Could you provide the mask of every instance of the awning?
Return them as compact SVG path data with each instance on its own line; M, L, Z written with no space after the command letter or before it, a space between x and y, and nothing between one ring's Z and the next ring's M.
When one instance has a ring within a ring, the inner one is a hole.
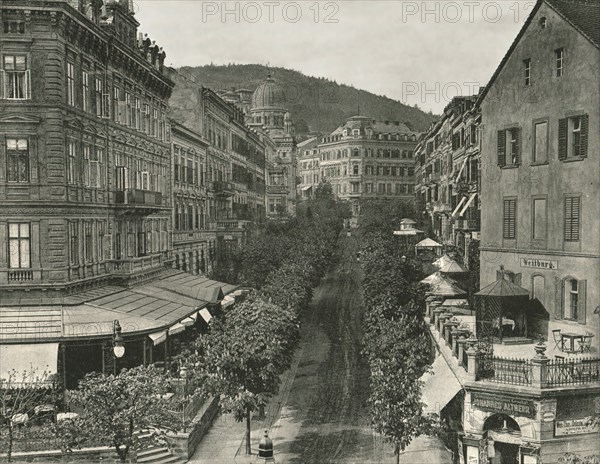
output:
M182 324L187 327L187 326L191 326L194 325L197 319L197 313L195 313L182 320L181 323Z
M160 331L162 332L158 332L150 334L149 335L153 342L154 347L155 346L165 341L167 337L167 331Z
M458 182L469 158L467 157L466 156L457 175L455 181Z
M168 331L169 335L174 335L182 332L185 331L185 325L181 323L177 323L170 327Z
M439 413L455 396L461 389L461 385L442 355L439 354L432 365L432 371L424 374L420 380L424 382L421 401L425 404L423 411L429 413Z
M212 316L208 309L204 308L202 308L199 312L200 316L203 318L206 323L209 323L212 318Z
M222 308L226 308L230 306L235 303L235 298L231 296L227 295L228 296L225 296L221 302L221 306Z
M36 344L20 344L12 345L10 344L0 345L0 380L8 380L10 374L14 371L15 373L11 379L15 382L19 382L30 383L46 375L44 380L48 380L49 376L57 373L58 348L58 343L40 343Z
M470 197L466 204L464 206L459 215L459 216L463 216L465 212L471 204L476 196L477 196L477 193L473 193Z
M457 212L461 207L465 201L467 197L462 197L460 202L458 204L454 211L452 213L451 217L455 217L455 216Z
M306 191L312 188L312 186L305 186L301 188L302 191Z

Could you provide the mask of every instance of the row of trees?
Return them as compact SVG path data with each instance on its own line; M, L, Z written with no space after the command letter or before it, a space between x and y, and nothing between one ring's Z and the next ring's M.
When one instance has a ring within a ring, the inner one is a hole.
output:
M348 208L334 198L329 184L320 184L314 199L298 205L296 217L285 222L268 223L264 233L250 241L224 267L228 275L214 276L255 289L241 304L237 304L219 318L212 322L208 333L197 339L188 352L184 353L182 360L205 391L220 397L222 409L233 414L238 421L246 420L246 453L250 455L250 421L252 413L263 410L268 401L279 389L281 375L290 367L300 339L300 316L312 299L312 289L317 285L330 262L337 238L349 213Z
M363 351L370 368L370 394L369 401L374 429L393 445L398 461L400 454L417 435L431 431L435 424L435 417L423 414L420 377L428 370L431 362L430 345L427 329L423 316L424 293L417 283L422 278L419 263L398 252L397 238L393 236L393 231L403 217L412 217L414 213L411 206L401 202L370 200L361 206L360 231L362 238L362 245L360 261L364 273L363 290L366 309L363 317L364 335Z

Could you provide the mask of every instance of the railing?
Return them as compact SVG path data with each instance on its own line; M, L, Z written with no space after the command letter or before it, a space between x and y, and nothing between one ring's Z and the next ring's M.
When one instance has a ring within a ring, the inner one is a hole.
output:
M29 269L20 269L16 270L8 270L8 282L28 282L33 281L33 270Z
M556 359L548 362L547 369L547 383L549 387L554 387L574 385L581 385L591 383L596 383L600 382L600 359L582 359L564 360Z
M281 194L288 193L290 188L286 185L267 185L267 191L268 193L277 194Z
M211 191L217 194L223 194L228 195L233 193L233 186L230 182L220 181L213 181L210 187L210 191Z
M157 206L162 206L162 193L158 192L133 189L128 189L126 190L119 190L115 191L114 200L116 204L136 205Z
M126 259L113 261L115 271L123 271L126 273L130 273L138 271L161 267L164 263L162 254L156 254L140 257L134 257Z
M506 384L521 385L531 385L532 377L532 368L531 361L527 360L495 357L491 357L478 363L477 379Z

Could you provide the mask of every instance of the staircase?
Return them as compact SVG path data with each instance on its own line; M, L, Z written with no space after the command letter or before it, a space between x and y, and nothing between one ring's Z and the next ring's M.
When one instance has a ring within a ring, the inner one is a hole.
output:
M188 462L171 453L168 448L164 447L157 447L137 452L137 462L140 463L163 464L183 464Z

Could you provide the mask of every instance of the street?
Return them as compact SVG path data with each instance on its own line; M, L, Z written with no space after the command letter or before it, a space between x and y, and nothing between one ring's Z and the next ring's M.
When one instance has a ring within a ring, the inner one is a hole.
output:
M301 347L297 355L297 367L291 370L293 377L287 396L282 399L282 407L272 427L271 436L274 441L277 462L305 464L322 462L335 463L371 463L394 462L392 448L379 437L374 435L370 426L366 402L368 395L368 370L360 355L361 324L363 307L360 283L360 266L356 260L357 242L356 237L347 237L343 231L333 267L315 291L312 303L303 322Z

